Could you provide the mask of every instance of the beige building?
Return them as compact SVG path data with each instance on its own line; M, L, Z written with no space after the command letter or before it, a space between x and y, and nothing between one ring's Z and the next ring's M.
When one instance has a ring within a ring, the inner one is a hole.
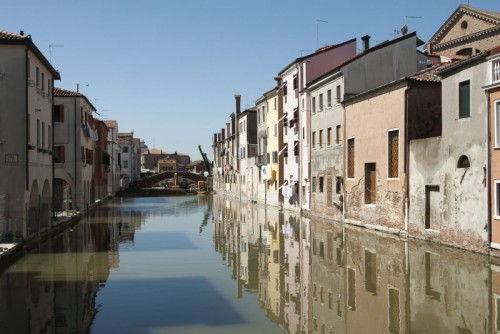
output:
M51 224L52 195L53 189L52 153L53 127L52 122L53 86L54 80L60 80L59 74L35 45L30 36L0 31L0 111L0 181L0 239L4 239L7 235L13 234L17 237L28 238L49 228Z
M157 169L159 173L167 171L176 171L178 170L177 165L177 161L174 159L164 158L166 159L160 159L157 163Z
M428 54L436 54L449 57L460 56L470 56L489 49L493 46L500 44L500 13L481 10L461 4L436 32L425 46L425 49Z
M70 209L74 209L81 212L87 209L96 200L96 187L93 180L94 164L94 146L98 138L92 114L96 110L86 96L80 93L59 88L54 88L54 95L54 193L55 207L57 211L66 211Z

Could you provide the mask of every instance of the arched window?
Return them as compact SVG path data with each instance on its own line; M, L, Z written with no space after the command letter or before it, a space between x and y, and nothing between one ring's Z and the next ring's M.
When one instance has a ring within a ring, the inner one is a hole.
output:
M457 164L457 168L470 168L470 163L469 159L466 155L462 155L459 159Z

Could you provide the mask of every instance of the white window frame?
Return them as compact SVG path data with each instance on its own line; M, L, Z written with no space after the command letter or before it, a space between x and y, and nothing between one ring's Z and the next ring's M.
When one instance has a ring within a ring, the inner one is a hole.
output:
M493 218L496 220L500 220L500 180L495 180L494 183L494 197L495 203L494 201L495 208Z
M494 103L494 109L495 107L494 113L495 139L494 147L496 148L500 148L500 100L495 100Z

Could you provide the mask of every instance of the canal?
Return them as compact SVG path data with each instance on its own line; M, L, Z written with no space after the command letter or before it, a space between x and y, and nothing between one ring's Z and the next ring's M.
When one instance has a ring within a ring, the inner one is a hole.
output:
M495 258L415 240L406 240L398 237L316 219L305 219L293 213L214 195L204 196L141 198L118 198L105 203L73 227L18 260L0 273L0 333L316 333L497 333L500 329L500 268Z

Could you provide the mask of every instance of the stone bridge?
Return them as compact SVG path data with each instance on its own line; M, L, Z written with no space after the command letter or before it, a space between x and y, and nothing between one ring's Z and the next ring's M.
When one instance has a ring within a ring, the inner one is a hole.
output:
M168 172L163 172L155 175L143 178L140 180L135 182L134 185L138 188L150 188L163 181L167 179L173 178L176 173L178 177L182 177L183 179L187 179L191 180L195 182L201 181L205 181L208 179L204 176L190 172L180 171L166 171Z

